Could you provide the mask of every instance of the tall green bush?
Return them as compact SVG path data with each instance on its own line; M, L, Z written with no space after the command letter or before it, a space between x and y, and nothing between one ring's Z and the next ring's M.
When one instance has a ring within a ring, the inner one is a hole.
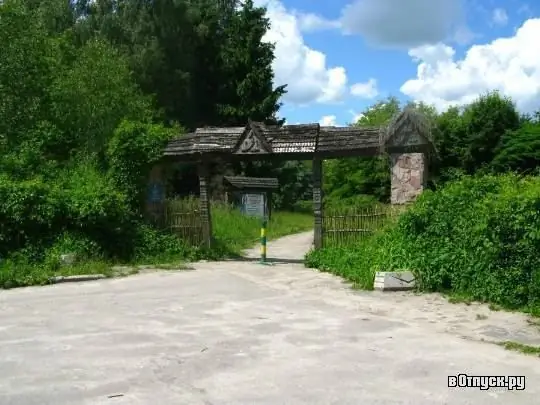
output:
M0 173L0 230L0 254L5 257L10 252L24 247L30 243L37 243L51 234L61 228L61 219L65 213L65 205L62 200L60 191L53 188L41 178L37 177L33 179L21 181L11 179L10 176Z
M115 130L108 144L106 154L108 165L108 172L118 189L124 192L135 207L140 206L145 188L152 165L161 158L163 149L168 141L173 137L180 135L182 129L177 126L168 129L161 125L141 122L123 121Z
M489 175L470 177L466 176L449 183L443 188L435 192L425 191L412 207L402 214L397 223L372 238L364 245L344 251L331 248L308 254L308 265L340 273L366 289L372 287L374 272L409 269L416 273L419 288L428 291L444 291L456 293L477 300L496 303L509 308L521 308L538 309L540 298L540 214L540 177L521 177L511 174L497 176Z

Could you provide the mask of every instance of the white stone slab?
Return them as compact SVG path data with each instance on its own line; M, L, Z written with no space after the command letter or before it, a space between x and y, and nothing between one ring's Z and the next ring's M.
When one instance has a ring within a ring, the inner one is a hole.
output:
M384 291L397 291L410 290L414 289L415 283L415 278L412 272L408 271L402 271L400 272L377 272L375 277L374 284L374 289Z

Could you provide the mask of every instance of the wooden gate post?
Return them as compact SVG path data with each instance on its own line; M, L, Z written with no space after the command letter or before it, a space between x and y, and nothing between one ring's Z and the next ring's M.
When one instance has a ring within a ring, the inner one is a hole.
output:
M200 195L200 211L202 228L204 243L207 248L211 248L213 240L210 195L209 188L210 176L210 172L208 163L203 161L199 163L198 168Z
M323 229L322 225L323 209L322 175L323 176L322 160L318 157L314 157L312 166L313 186L313 200L314 222L314 248L319 249L323 247Z

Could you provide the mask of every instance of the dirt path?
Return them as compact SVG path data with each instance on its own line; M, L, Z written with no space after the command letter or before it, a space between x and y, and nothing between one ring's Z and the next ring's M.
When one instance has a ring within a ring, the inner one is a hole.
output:
M393 292L359 291L353 290L338 277L304 268L299 262L284 267L280 264L264 275L267 282L280 284L289 289L300 288L314 289L318 295L334 297L336 292L340 291L343 301L332 298L334 303L355 308L360 311L380 316L386 316L437 331L457 335L464 339L492 341L511 341L529 345L540 345L540 320L535 320L521 313L490 310L488 305L475 303L469 304L452 304L440 294L418 294L407 292ZM273 258L302 260L305 254L312 246L312 232L307 232L282 238L268 244L268 256ZM259 253L258 247L246 251L246 257L258 257ZM290 272L293 267L296 271Z
M5 405L297 405L500 405L536 405L540 394L540 359L508 351L496 345L474 341L482 338L512 340L533 343L540 342L539 334L522 315L490 311L482 306L451 305L436 295L385 294L353 291L336 277L304 268L300 261L311 244L311 233L285 237L269 244L269 255L283 260L271 266L256 264L257 248L246 253L252 260L196 263L193 271L153 272L120 279L0 291L0 404ZM486 391L475 388L447 388L448 376L462 373L475 376L526 376L525 391L492 388ZM487 319L476 319L478 313L487 315Z

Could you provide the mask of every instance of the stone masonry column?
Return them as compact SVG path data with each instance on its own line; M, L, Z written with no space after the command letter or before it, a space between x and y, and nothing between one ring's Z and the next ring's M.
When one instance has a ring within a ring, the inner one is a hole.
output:
M428 177L426 159L424 153L403 153L401 154L391 154L392 177L391 180L391 203L394 205L401 205L413 202L422 192L426 186Z

